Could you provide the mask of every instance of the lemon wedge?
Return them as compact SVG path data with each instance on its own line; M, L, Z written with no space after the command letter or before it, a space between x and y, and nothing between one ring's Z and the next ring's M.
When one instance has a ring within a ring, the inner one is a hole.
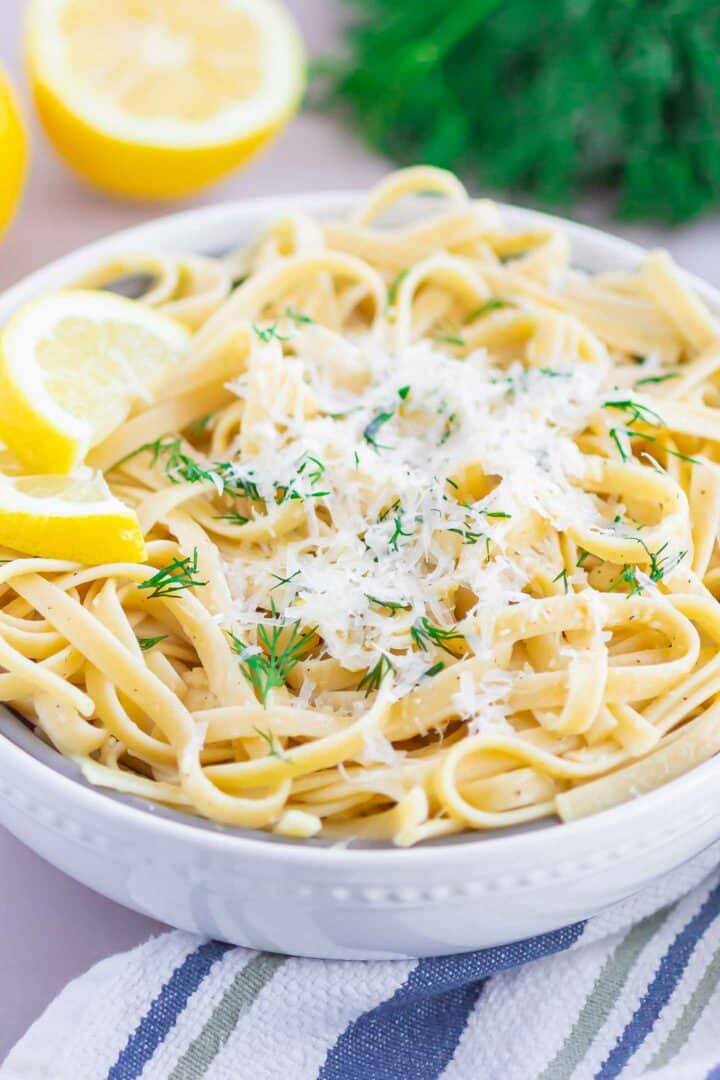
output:
M146 555L142 533L135 513L112 495L101 475L85 468L70 476L32 476L16 477L0 476L0 544L19 552L50 558L66 559L92 565L106 562L145 561Z
M262 147L288 121L300 102L306 78L302 40L290 15L278 0L111 0L32 0L28 18L27 53L30 79L41 120L53 144L77 172L106 191L137 198L180 196L201 188L239 165Z
M67 474L83 460L86 453L125 420L135 400L149 401L188 347L191 335L177 323L139 303L101 292L77 290L54 293L22 308L10 321L0 336L0 438L30 472Z
M21 196L27 169L28 152L26 135L17 99L12 86L3 69L0 66L0 236L4 232L12 220Z

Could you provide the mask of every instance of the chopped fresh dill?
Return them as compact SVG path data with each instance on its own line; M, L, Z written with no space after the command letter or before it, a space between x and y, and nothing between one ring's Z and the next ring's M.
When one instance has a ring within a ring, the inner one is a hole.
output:
M540 367L542 368L535 369L541 374L549 378L571 378L573 373L566 371L561 371L546 367Z
M364 594L368 600L375 604L388 610L393 614L399 610L409 610L412 605L406 602L396 601L388 601L382 600L370 594Z
M455 490L458 490L459 488L458 484L451 478L450 477L446 477L446 482L449 486Z
M587 549L579 548L580 553L576 562L576 567L582 567L587 558L589 557L590 553Z
M365 441L370 446L376 451L383 449L389 449L389 447L377 442L376 436L381 427L393 418L395 414L394 411L381 410L373 416L369 423L364 428L362 434Z
M679 377L680 373L679 371L675 371L654 376L649 376L636 380L633 385L637 387L650 384L659 384L675 378Z
M447 531L461 536L465 545L473 545L480 541L481 539L486 538L486 534L481 531L473 530L471 527L467 526L465 528L453 527L449 528Z
M268 344L274 340L281 343L289 340L287 337L280 334L277 329L277 320L265 328L259 327L256 323L252 322L252 329L261 342Z
M629 461L629 456L627 451L623 445L619 434L617 434L617 428L610 428L609 434L613 442L617 448L617 453L619 453L623 461Z
M257 501L263 501L257 486L252 480L241 478L232 462L213 462L207 469L181 450L182 440L176 436L163 436L152 442L141 445L114 464L112 469L144 452L150 453L153 468L164 457L163 467L168 480L175 484L183 482L193 483L204 482L212 483L220 493L227 493Z
M650 426L661 427L666 426L664 421L660 415L653 409L643 404L630 399L622 400L608 400L603 403L603 408L609 408L622 411L630 414L630 419L626 422L631 425L639 421Z
M357 690L365 690L366 698L372 692L379 689L384 680L395 671L394 667L388 656L383 652L378 661L373 667L369 669L357 685Z
M440 673L444 669L445 665L444 661L438 661L429 668L424 672L422 678L431 678Z
M148 637L138 638L138 643L142 651L149 651L156 645L167 638L168 634L162 634L154 637Z
M379 515L377 519L379 523L383 522L389 515L391 513L395 511L400 507L401 503L400 499L398 498L388 507L382 511Z
M275 737L271 731L264 731L256 726L253 729L260 738L264 740L268 747L268 756L277 758L283 761L287 761L291 760L289 756L278 743L276 743Z
M497 296L492 296L481 305L469 313L464 320L466 324L495 310L503 308L509 305L509 302Z
M293 581L296 577L300 575L302 571L299 569L288 576L283 578L271 572L271 577L275 578L277 583L271 587L270 591L273 591L278 588Z
M354 457L355 469L359 468L359 456L357 451L354 451Z
M411 390L411 385L407 385L399 388L397 392L402 401L406 400Z
M151 465L154 466L158 461L161 455L170 450L178 448L181 444L181 440L177 437L164 435L153 441L143 444L116 461L109 467L108 471L116 468L142 453L148 451L151 455Z
M563 569L562 571L555 576L552 580L553 584L559 581L563 581L564 591L566 595L569 590L569 586L567 570Z
M454 434L460 429L460 422L455 412L452 412L447 418L444 425L443 432L440 439L439 445L444 445L450 438Z
M403 281L407 276L411 268L406 268L396 275L396 276L389 285L387 289L387 303L389 307L395 304L399 288Z
M428 617L424 616L415 621L409 633L415 645L423 651L427 651L429 642L453 657L457 657L457 653L449 647L449 642L458 641L464 645L464 636L455 627L445 628L433 623Z
M307 469L307 476L313 485L318 482L326 471L326 467L318 458L308 454L297 470L298 475L302 475ZM314 469L308 470L309 465L314 465Z
M223 520L239 526L247 524L250 519L236 511L233 511L226 514L213 516L215 520Z
M216 414L211 411L190 424L189 429L194 435L199 435L205 432L214 419Z
M257 631L258 642L263 651L256 653L250 653L247 644L233 633L229 634L233 650L241 656L240 668L243 675L253 688L262 704L266 705L268 696L271 690L285 685L288 676L303 658L317 629L316 625L300 634L300 619L291 623L269 628L263 624L259 625ZM272 610L274 617L275 611L274 604Z
M437 326L432 335L432 339L438 343L447 344L458 347L463 347L466 343L454 327L445 324L441 324Z
M625 434L629 437L634 438L638 438L644 441L658 443L667 454L684 461L695 464L700 464L699 459L693 457L674 450L659 442L657 437L647 433L637 432L631 429L625 429Z
M290 305L287 305L284 312L286 318L292 321L297 325L314 325L315 321L308 315L294 308Z
M161 568L152 576L137 586L141 590L151 589L150 598L173 597L191 587L198 587L207 585L207 581L197 580L194 576L198 570L198 549L194 548L192 557L182 557L174 559L166 566Z
M633 564L625 564L619 577L608 587L608 591L615 591L624 584L630 585L630 590L628 593L628 598L641 593L642 587L636 576L637 567Z
M391 549L396 552L399 550L398 545L400 538L405 537L411 537L414 533L404 531L402 525L402 515L401 514L394 516L394 531L388 542Z
M669 547L669 541L667 541L653 553L641 538L635 536L634 540L642 546L650 560L650 567L649 574L650 580L657 584L666 576L671 573L688 554L687 550L680 551L676 555L664 554Z

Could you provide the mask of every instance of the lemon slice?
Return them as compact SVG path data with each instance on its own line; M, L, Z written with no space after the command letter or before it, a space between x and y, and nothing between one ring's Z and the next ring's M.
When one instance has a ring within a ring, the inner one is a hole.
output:
M81 462L90 448L100 442L126 418L135 400L149 401L189 345L190 335L179 324L143 305L102 292L76 290L52 294L21 309L0 334L0 438L30 472L68 473Z
M123 561L145 561L146 557L142 533L135 513L112 495L101 474L83 468L71 476L34 476L16 477L0 476L0 544L22 553L94 564Z
M18 102L11 84L1 66L0 69L0 236L12 220L21 195L27 168L27 140Z
M108 191L132 197L165 197L185 194L210 183L251 156L284 125L296 109L303 93L305 64L301 38L289 14L277 0L152 0L32 0L28 23L27 56L36 104L48 135L65 158L81 175Z

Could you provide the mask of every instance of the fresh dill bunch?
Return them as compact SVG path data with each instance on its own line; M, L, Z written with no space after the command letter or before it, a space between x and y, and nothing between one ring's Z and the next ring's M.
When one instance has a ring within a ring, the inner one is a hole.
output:
M614 188L621 216L679 222L710 208L720 198L720 64L720 6L700 0L544 0L455 0L344 0L355 12L347 33L348 57L320 62L318 73L329 77L329 101L345 106L360 134L375 148L402 163L422 161L458 170L480 187L529 194L541 203L566 207L577 194L597 185Z

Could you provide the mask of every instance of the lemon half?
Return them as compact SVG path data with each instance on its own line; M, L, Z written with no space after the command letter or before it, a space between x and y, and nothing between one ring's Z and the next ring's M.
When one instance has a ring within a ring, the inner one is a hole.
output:
M11 477L0 475L0 545L27 554L76 561L88 564L123 561L138 562L146 559L142 533L135 513L112 495L102 476L87 469L69 477L51 476Z
M32 0L28 19L27 50L30 77L41 119L52 142L76 171L105 190L134 198L180 196L205 186L249 158L283 126L297 108L304 88L305 68L302 40L289 14L277 0L111 0Z
M141 304L102 292L70 290L49 295L26 306L13 317L0 336L0 438L29 471L41 473L68 473L81 462L89 449L107 437L128 415L135 401L151 401L155 392L168 377L189 345L190 335L179 324Z
M12 220L20 200L27 169L28 149L27 140L18 101L12 86L3 69L0 66L0 237Z

